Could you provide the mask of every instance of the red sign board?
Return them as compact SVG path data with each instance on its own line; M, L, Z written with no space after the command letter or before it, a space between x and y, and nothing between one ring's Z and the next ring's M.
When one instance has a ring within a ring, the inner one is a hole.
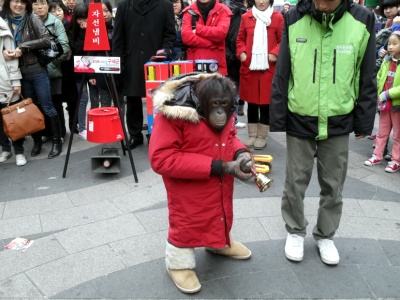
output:
M87 23L86 33L84 43L84 51L106 51L110 50L110 48L106 26L104 19L102 7L102 3L89 3L89 9Z

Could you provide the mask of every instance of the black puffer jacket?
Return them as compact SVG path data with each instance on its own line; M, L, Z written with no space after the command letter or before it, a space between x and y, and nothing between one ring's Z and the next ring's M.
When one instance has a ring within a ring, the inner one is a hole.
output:
M334 12L326 14L316 10L314 2L310 0L300 0L294 9L289 10L285 15L285 21L277 64L272 86L270 110L270 132L285 131L292 136L322 140L335 136L353 133L365 136L372 132L376 110L376 101L377 93L375 65L375 19L373 13L359 5L355 5L352 0L343 0ZM352 31L347 30L352 27Z

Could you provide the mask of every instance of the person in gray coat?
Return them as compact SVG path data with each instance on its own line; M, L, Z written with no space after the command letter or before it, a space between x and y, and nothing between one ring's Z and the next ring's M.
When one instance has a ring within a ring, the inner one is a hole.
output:
M10 97L12 97L11 102L13 104L17 102L20 98L21 88L20 80L22 77L20 72L18 60L5 60L4 56L0 54L0 104L1 108L6 107ZM0 17L0 49L8 54L13 53L15 49L13 36L6 22ZM0 144L2 148L2 152L0 154L0 163L7 161L12 156L10 139L6 136L4 131L2 115L0 113ZM24 148L23 146L24 138L12 142L13 147L16 155L16 162L17 166L24 166L27 162L24 153Z
M160 50L168 55L171 55L176 36L173 6L170 0L122 0L118 5L115 19L114 32L112 42L112 56L121 58L122 71L121 75L124 79L124 93L127 97L126 121L129 135L130 135L129 148L134 149L139 145L143 144L142 128L143 124L143 111L141 98L145 96L144 64Z

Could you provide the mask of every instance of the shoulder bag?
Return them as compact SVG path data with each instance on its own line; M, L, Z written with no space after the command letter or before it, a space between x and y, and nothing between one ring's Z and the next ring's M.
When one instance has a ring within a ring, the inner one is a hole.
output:
M50 31L47 26L45 26L50 36L50 40L51 44L50 47L40 49L36 49L32 50L38 58L39 62L42 66L46 66L54 60L60 57L64 52L62 46L59 41L57 36ZM29 35L32 40L38 39L38 38L35 31L34 30L33 25L30 19L29 18L28 27Z
M1 115L2 113L4 131L6 135L14 141L15 141L31 134L39 131L45 129L44 117L38 107L33 103L31 98L27 98L10 106L11 100L13 98L14 92L8 100L7 107L1 109Z

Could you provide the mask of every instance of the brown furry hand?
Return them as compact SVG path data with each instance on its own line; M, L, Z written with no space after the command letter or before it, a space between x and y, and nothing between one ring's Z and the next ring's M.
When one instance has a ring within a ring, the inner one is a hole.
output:
M243 152L238 155L237 160L244 158L240 165L240 170L245 173L250 173L252 168L254 167L254 163L252 154L249 152Z
M247 180L253 177L252 173L247 172L243 172L241 169L241 165L243 162L245 166L249 161L249 160L242 156L243 157L238 157L237 160L229 162L223 162L222 166L223 170L223 173L226 174L232 175L232 176L241 180Z

